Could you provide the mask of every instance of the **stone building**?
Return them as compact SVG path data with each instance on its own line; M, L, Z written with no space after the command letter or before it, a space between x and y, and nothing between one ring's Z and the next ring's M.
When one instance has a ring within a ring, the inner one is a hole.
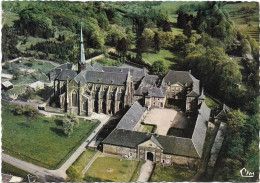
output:
M187 165L192 167L197 166L199 161L202 156L203 152L203 147L205 142L207 126L207 122L209 121L210 115L211 110L207 106L205 102L200 103L200 107L193 132L191 138L178 137L174 136L166 136L135 131L136 127L139 123L140 120L135 120L131 122L131 118L129 114L128 117L130 119L124 119L122 123L121 120L118 125L107 137L103 142L103 152L125 156L145 160L151 160L151 161L168 165L177 164ZM140 111L139 106L141 106L136 104L130 108L132 114L135 114L135 112ZM144 112L139 112L138 116L144 116L146 111L142 111ZM131 126L129 129L129 124Z
M171 69L163 79L161 84L165 89L166 93L166 97L169 99L179 100L186 101L186 112L196 110L198 101L198 97L200 96L200 81L198 80L193 76L192 76L190 72L184 71L173 71Z

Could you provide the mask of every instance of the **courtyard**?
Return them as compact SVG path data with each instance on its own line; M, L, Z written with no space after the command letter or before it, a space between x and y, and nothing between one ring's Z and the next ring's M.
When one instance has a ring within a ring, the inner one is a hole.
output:
M162 109L156 108L154 108L149 111L148 111L146 116L143 122L146 124L152 125L156 125L157 127L155 131L156 134L163 135L167 135L169 129L173 127L175 128L182 129L188 128L187 127L188 125L188 121L184 114L184 113L177 111L173 109L165 109L167 108Z

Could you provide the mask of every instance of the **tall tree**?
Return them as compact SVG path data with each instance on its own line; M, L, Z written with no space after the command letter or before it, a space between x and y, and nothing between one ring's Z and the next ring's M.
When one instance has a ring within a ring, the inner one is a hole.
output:
M159 52L161 48L159 36L158 32L157 31L154 35L153 41L154 39L154 47L156 52Z

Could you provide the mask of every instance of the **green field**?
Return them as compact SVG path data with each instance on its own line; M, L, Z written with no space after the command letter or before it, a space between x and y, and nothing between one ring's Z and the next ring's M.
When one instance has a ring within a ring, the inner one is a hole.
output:
M138 164L140 163L140 161L134 160L129 160L121 159L114 157L98 157L91 166L86 173L84 180L89 182L95 181L126 182L132 181L131 179L136 171L137 173L137 168L141 168Z
M169 182L179 182L184 181L188 182L193 176L194 174L190 172L187 168L176 167L172 166L166 166L164 167L161 165L156 164L156 166L150 180L150 182L160 182L164 181Z
M156 61L159 60L163 60L165 64L167 67L167 68L171 67L178 62L181 58L181 56L177 53L173 53L172 51L168 50L161 50L157 53L144 53L142 54L143 58L146 62L151 64Z
M205 102L210 109L214 109L218 107L220 105L218 104L214 101L214 100L207 96Z
M257 41L259 41L259 32L258 28L259 22L259 7L257 3L258 2L239 2L241 3L228 4L223 7L223 9L227 11L230 15L231 19L235 22L236 27L240 30L244 30L246 32L253 38ZM242 7L246 8L248 7L251 11L252 9L252 13L244 11L239 11Z
M84 140L95 128L98 124L98 122L80 121L80 125L74 130L73 134L69 137L65 136L62 129L62 123L60 118L48 118L40 115L30 124L26 121L26 117L23 115L14 115L8 108L12 107L4 105L2 107L2 147L4 152L18 158L35 164L41 166L51 169L55 169L59 167L76 149Z
M87 150L83 152L78 159L74 162L72 166L73 166L79 170L80 171L82 171L89 162L93 156L97 153L97 151L88 149L85 149Z

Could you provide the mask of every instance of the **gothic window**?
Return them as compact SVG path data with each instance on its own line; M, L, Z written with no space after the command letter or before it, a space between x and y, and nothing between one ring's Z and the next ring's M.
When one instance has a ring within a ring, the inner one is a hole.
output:
M74 89L72 92L72 106L77 106L78 104L78 95L76 91Z

